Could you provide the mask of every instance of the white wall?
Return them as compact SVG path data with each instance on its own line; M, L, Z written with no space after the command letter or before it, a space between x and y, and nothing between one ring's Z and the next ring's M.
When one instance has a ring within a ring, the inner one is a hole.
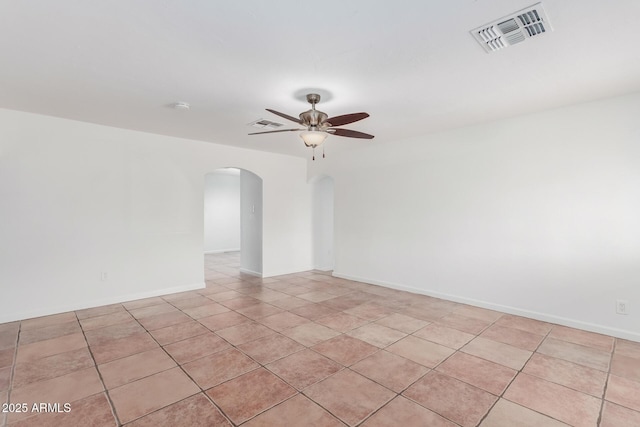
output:
M242 250L240 256L240 271L258 276L262 276L263 270L262 251L263 243L262 239L263 233L263 183L261 178L254 174L245 170L240 170L240 176L241 234L241 246Z
M640 341L640 120L640 93L446 132L399 142L374 145L366 150L355 150L318 162L310 162L310 176L322 173L335 177L335 275L397 287ZM625 316L615 314L615 299L628 299L631 313Z
M333 269L334 263L333 247L334 243L334 183L333 178L325 176L313 181L312 186L312 210L313 252L314 268L319 270L326 271Z
M222 167L237 167L253 171L262 178L264 199L263 274L267 276L311 269L310 191L306 181L306 161L299 158L241 149L209 143L162 136L20 112L0 109L0 322L8 321L199 287L203 286L204 175ZM102 271L109 273L106 281L101 280Z
M240 170L233 168L223 168L205 176L204 199L204 253L216 253L240 250Z

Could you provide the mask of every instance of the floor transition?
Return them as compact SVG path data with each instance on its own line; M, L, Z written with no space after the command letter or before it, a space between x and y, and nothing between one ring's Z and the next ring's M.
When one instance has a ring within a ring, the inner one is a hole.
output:
M206 256L206 289L15 322L0 325L0 426L240 426L421 426L515 426L546 427L572 426L640 427L640 344L606 336L432 298L336 278L315 271L264 279L238 274L238 254Z

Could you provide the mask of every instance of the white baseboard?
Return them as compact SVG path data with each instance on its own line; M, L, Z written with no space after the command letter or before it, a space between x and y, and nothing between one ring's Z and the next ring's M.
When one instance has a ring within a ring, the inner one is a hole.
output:
M263 278L263 274L258 272L253 271L248 269L242 268L241 268L238 270L242 273L247 274L258 277Z
M205 249L204 254L216 254L230 252L238 252L242 249L238 248L230 248L230 249L210 250L206 251Z
M0 315L0 323L10 322L61 313L103 306L112 304L121 303L147 298L165 295L187 291L206 288L206 283L202 282L194 284L143 292L93 300L83 303L60 306L45 308L29 311L22 312L5 316Z
M399 284L343 274L334 271L333 276L340 278L396 289L466 304L538 320L607 335L629 340L640 342L640 333L628 330L614 328L550 314L523 309L516 307L503 305L429 290L416 288Z

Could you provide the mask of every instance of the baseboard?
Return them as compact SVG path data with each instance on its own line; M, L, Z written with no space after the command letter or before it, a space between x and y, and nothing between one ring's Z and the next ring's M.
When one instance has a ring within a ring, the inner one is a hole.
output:
M228 249L214 250L204 251L204 254L216 254L230 252L239 252L240 250L240 248L232 248Z
M524 309L516 307L503 305L465 297L412 287L395 283L348 275L334 272L332 276L344 279L366 283L409 292L438 298L502 312L566 326L634 341L640 342L640 334L632 331L604 326L578 320Z
M241 268L239 269L240 273L242 273L247 274L258 277L263 278L263 274L258 272L243 268Z
M310 266L305 268L301 269L290 270L277 272L263 272L262 276L263 278L267 278L281 276L299 273L306 272L307 272L314 269L314 268Z
M7 316L0 316L0 323L4 323L9 322L62 313L107 305L132 301L147 298L165 295L187 291L206 288L206 283L202 282L194 284L144 292L94 300L84 303L67 305L24 312Z

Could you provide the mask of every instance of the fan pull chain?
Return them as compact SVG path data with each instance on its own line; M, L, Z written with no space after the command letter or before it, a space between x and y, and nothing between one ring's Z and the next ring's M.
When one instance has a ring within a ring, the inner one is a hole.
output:
M312 160L315 161L315 146L311 149L313 149L313 155Z

